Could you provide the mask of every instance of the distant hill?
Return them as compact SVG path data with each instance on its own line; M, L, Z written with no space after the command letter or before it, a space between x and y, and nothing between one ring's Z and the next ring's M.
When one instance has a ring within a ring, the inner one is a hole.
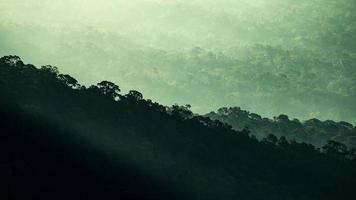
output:
M224 106L239 106L270 118L282 113L304 120L315 118L326 120L356 122L356 0L351 0L182 0L70 0L53 2L49 0L0 0L0 55L18 54L26 61L39 65L51 63L61 66L62 72L69 73L83 84L90 85L105 80L119 83L122 90L136 89L164 105L191 103L193 111L202 114Z
M356 147L356 127L349 123L343 121L339 122L335 122L331 120L321 121L317 119L312 119L302 122L297 119L291 119L286 115L281 115L272 119L260 117L260 115L243 110L239 107L233 107L227 108L219 108L217 112L211 112L205 115L205 116L215 120L219 120L231 125L236 130L241 130L247 127L251 132L254 135L258 138L266 138L270 133L280 137L283 136L290 140L294 140L301 142L309 143L319 147L325 145L329 139L340 142L352 147Z
M219 120L232 126L236 130L241 130L248 127L252 134L261 139L267 137L270 133L280 137L283 136L290 140L312 144L319 147L325 145L329 139L340 142L352 147L356 147L356 127L349 123L343 121L339 122L335 122L331 120L321 121L317 119L312 119L302 122L297 119L291 119L286 115L280 115L272 119L260 117L260 115L243 110L239 107L233 107L227 108L219 108L217 112L211 112L205 115L213 120Z
M59 73L57 68L50 66L36 67L22 62L18 56L7 56L0 59L0 171L1 199L203 199L283 200L288 199L308 200L315 199L354 199L356 195L354 188L356 181L356 153L341 143L330 141L319 150L312 145L291 141L271 135L260 142L246 130L238 131L234 130L227 124L201 116L193 115L189 105L167 107L143 98L141 93L133 90L126 94L121 94L119 86L107 80L89 87L82 86L71 76Z

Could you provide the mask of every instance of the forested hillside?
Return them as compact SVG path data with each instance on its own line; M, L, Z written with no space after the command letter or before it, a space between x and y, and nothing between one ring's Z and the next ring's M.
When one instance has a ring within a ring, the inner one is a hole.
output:
M71 76L59 73L57 68L48 65L40 68L24 63L16 56L7 56L0 59L0 112L1 126L0 155L1 195L9 199L153 199L243 199L250 200L269 199L273 200L282 199L314 200L323 199L353 199L356 195L354 188L356 177L355 152L336 142L330 141L320 149L305 143L289 142L282 137L270 136L260 142L246 130L236 132L227 124L194 114L189 110L189 105L167 107L143 98L140 92L133 90L124 95L120 93L120 86L106 80L89 87L82 86Z
M260 139L265 138L270 134L280 137L284 137L289 140L294 140L307 143L312 144L318 147L325 145L329 140L338 141L350 147L356 147L356 127L349 123L343 121L337 122L331 120L321 121L318 119L310 119L305 121L301 121L297 119L291 119L286 115L280 115L272 119L261 117L260 115L243 110L238 107L224 107L215 112L211 112L205 115L213 120L218 120L231 125L236 130L241 130L248 128L254 136Z
M114 0L98 1L67 0L55 2L48 0L5 0L0 2L0 55L20 55L26 61L40 65L52 63L63 67L63 71L77 77L83 84L88 86L105 79L119 82L124 91L134 88L145 93L147 97L168 105L176 103L183 104L190 103L194 111L202 114L226 106L238 106L270 118L281 113L303 120L314 118L325 120L345 121L356 124L356 2L352 0L298 0L172 0Z

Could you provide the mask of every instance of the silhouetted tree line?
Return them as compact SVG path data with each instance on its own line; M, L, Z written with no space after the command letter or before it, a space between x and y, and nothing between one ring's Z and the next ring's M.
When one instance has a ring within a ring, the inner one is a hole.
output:
M218 120L230 124L234 129L239 130L243 129L245 127L249 127L252 133L253 134L260 139L267 137L269 134L273 134L279 137L285 137L289 140L295 140L299 142L304 142L312 144L318 147L321 147L325 145L330 146L331 143L339 143L339 147L345 144L351 148L350 151L353 152L356 145L356 127L349 123L343 121L339 122L335 122L331 120L321 121L317 119L312 119L302 122L297 119L292 120L286 115L281 115L272 119L264 118L257 114L246 111L238 107L224 107L215 112L207 113L206 117L210 117L211 119Z
M240 131L233 130L231 126L225 123L192 113L189 105L167 107L153 101L144 99L141 93L133 90L122 96L119 86L107 80L89 87L81 86L72 76L60 74L55 66L44 66L39 69L30 64L24 64L18 56L7 56L0 59L0 76L1 164L1 176L0 183L9 199L61 199L66 198L89 199L109 199L113 198L128 199L229 199L353 199L355 195L356 171L355 152L344 145L333 141L328 142L321 150L309 144L292 141L271 134L260 142L247 128Z

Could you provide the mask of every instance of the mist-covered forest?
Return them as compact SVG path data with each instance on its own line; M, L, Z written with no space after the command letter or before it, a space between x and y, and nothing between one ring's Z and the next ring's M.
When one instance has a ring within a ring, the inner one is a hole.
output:
M281 115L270 118L263 117L258 114L247 111L237 107L224 107L219 109L215 112L211 112L205 115L213 120L217 120L229 124L236 130L248 129L258 139L262 140L272 134L278 137L285 137L285 140L302 142L315 145L317 147L321 147L331 140L340 142L350 147L356 147L356 127L346 121L337 122L330 120L322 121L315 118L304 121L301 121L297 119L291 119L286 115Z
M109 81L103 81L87 87L82 85L74 78L67 74L60 74L57 68L49 65L38 68L30 64L26 64L17 56L8 56L0 58L0 199L176 199L213 200L228 199L259 200L263 199L272 200L293 199L297 200L340 199L351 199L355 198L356 170L356 150L336 141L329 141L319 148L307 143L301 143L271 134L260 141L246 129L239 131L233 130L231 126L222 122L191 113L189 105L184 106L174 105L169 107L145 98L139 91L131 90L126 94L121 91L119 85Z
M94 84L102 80L111 80L120 84L124 92L133 89L141 91L144 95L165 105L191 103L193 111L203 114L225 106L239 106L244 109L269 117L286 114L292 118L346 121L354 124L356 120L356 31L356 2L352 0L302 0L298 1L286 0L165 0L109 0L105 1L65 0L61 1L39 0L2 0L0 4L0 55L20 55L25 61L39 65L52 64L60 67L61 71L77 77L80 82L86 85Z
M356 199L356 0L140 0L0 0L0 199L116 199L255 200L341 200Z

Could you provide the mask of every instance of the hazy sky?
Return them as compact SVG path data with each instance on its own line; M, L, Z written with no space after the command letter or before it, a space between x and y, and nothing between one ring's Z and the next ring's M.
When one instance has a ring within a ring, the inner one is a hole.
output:
M304 119L314 117L356 122L355 108L356 97L355 65L356 61L355 40L355 2L348 0L333 1L329 0L294 1L290 0L143 0L63 0L59 1L47 0L0 0L0 55L16 54L22 57L25 62L40 65L50 64L58 66L61 72L70 74L85 84L94 84L104 79L116 82L123 90L136 89L143 92L144 96L168 105L175 103L193 105L193 110L200 113L208 112L222 106L239 106L266 116L271 116L283 113Z

